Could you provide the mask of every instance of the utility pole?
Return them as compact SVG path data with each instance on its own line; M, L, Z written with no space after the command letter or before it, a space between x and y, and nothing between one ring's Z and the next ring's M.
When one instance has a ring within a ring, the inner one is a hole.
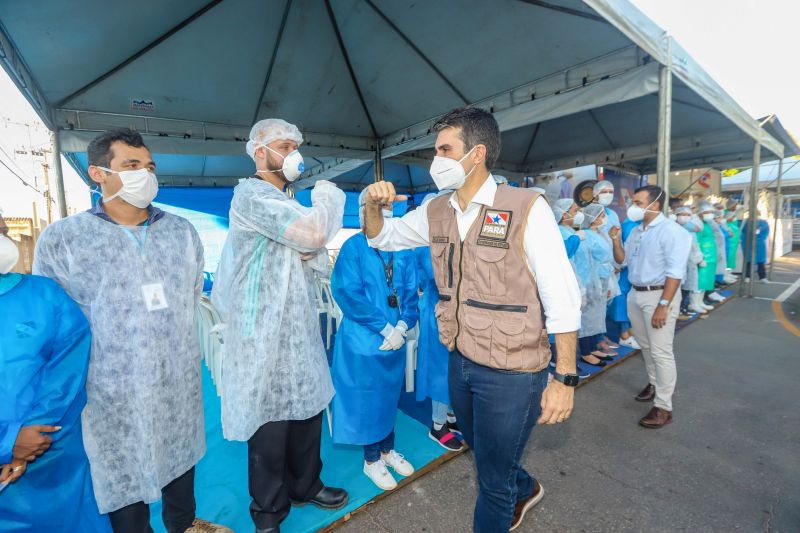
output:
M42 163L42 167L44 172L44 182L45 190L44 194L46 201L47 213L47 217L48 225L52 223L53 219L52 206L52 201L50 189L49 172L49 165L46 161Z

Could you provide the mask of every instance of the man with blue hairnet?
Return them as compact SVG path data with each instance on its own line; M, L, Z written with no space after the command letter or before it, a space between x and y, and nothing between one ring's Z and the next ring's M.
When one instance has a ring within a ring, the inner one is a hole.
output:
M259 533L277 533L292 504L311 504L326 509L335 509L347 504L347 491L324 486L320 478L322 463L320 455L322 413L334 393L319 324L313 287L315 271L327 271L328 258L325 246L342 227L345 194L329 181L318 181L311 193L312 207L304 207L284 192L304 171L304 161L297 148L304 141L298 127L279 119L264 119L253 125L246 149L255 162L256 172L236 185L230 209L230 230L223 250L211 299L225 324L222 384L221 388L223 433L226 439L248 442L250 513Z
M108 518L99 513L92 488L89 465L83 446L80 415L86 401L85 384L91 341L88 322L80 309L54 281L45 278L11 272L19 258L19 250L13 241L4 234L7 230L0 214L0 307L4 312L0 314L0 376L6 376L0 387L0 530L7 533L34 531L77 531L89 533L104 533L112 531Z
M387 466L403 477L414 473L414 467L395 450L394 425L405 370L406 354L403 348L407 331L415 326L419 315L415 257L412 251L384 252L370 247L363 232L352 236L342 245L331 279L332 293L343 314L343 321L337 333L333 363L333 380L337 392L333 402L333 441L341 444L360 445L364 447L364 474L382 490L393 490L398 485ZM363 229L366 188L359 197L359 219ZM384 217L392 218L391 203L383 211Z
M87 404L82 416L85 447L90 461L93 485L100 512L109 513L114 532L150 532L149 504L163 498L162 517L168 532L231 530L195 518L194 467L205 452L200 357L193 314L203 287L203 248L197 233L189 222L150 205L159 190L152 155L139 134L127 129L100 134L88 146L88 175L101 189L102 199L90 210L48 225L37 243L33 272L55 279L80 306L92 325L92 348L87 383Z

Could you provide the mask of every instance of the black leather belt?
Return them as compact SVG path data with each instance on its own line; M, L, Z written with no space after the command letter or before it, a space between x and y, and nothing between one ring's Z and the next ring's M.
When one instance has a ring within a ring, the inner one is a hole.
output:
M632 285L633 289L640 292L649 291L663 290L664 289L664 285L649 286L640 286Z

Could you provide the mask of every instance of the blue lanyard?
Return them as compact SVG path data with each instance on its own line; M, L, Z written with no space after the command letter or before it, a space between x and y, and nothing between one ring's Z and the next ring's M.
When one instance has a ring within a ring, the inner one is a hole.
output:
M131 230L124 226L119 226L134 242L140 250L140 256L144 256L147 237L147 231L149 224L149 220L145 221L142 227L142 237L140 241Z

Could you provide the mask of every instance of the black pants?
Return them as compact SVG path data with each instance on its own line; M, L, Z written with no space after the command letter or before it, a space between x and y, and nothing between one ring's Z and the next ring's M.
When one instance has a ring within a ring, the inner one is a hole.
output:
M323 487L320 477L322 466L320 451L322 423L322 412L309 420L271 422L261 426L248 442L249 489L252 500L249 511L257 529L278 527L288 514L290 509L290 499L303 502L315 497Z
M168 533L183 533L187 528L191 527L194 520L196 507L194 493L194 487L195 467L173 481L162 489L162 518ZM143 502L138 502L109 513L110 520L114 533L153 533L150 524L150 513L149 506Z
M759 280L763 279L767 277L766 272L765 263L757 263L757 271ZM752 266L750 262L747 261L745 270L746 274L745 273L746 277L752 277Z
M600 334L592 335L585 337L579 339L579 343L578 350L581 356L588 356L594 351L598 349L598 345L604 335Z

